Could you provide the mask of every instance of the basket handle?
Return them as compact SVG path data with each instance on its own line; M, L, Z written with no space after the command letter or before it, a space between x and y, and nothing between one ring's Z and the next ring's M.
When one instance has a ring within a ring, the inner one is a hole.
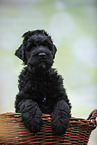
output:
M92 121L90 122L94 122L94 123L97 128L97 109L96 109L92 111L87 119L88 120Z

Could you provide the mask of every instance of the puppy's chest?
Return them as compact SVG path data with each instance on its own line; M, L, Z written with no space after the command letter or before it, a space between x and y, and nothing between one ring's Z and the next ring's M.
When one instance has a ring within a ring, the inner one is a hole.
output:
M58 78L56 74L56 73L53 72L52 74L51 71L43 75L28 74L27 73L23 79L22 79L21 80L20 83L21 91L23 88L24 92L28 93L31 98L32 96L32 99L36 99L36 101L38 97L38 101L40 98L40 100L46 97L46 101L49 100L50 100L56 97L56 93L58 89ZM23 80L23 84L22 81L22 80Z
M34 77L30 78L30 80L28 84L31 84L29 85L30 87L30 92L34 93L33 92L38 96L43 96L43 97L47 96L45 97L49 96L49 98L52 94L53 95L54 86L54 82L53 79L49 78L51 77L47 75L45 77L43 76Z
M44 94L48 94L49 90L50 91L52 87L51 87L53 82L51 80L50 81L48 77L46 78L44 78L40 77L42 78L38 78L35 83L35 86L38 92Z

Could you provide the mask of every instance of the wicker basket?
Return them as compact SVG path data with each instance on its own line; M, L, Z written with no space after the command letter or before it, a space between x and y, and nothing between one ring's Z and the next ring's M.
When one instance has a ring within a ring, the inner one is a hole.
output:
M69 126L68 127L66 133L60 136L57 136L53 135L51 127L51 120L50 115L46 114L43 114L43 118L44 124L40 132L39 132L35 134L29 132L25 127L22 121L20 113L10 113L0 114L0 144L4 145L19 144L23 144L42 145L53 145L51 144L60 145L76 145L85 145L88 143L89 137L93 129L95 129L97 125L97 110L94 110L89 116L88 120L87 120L80 118L71 117Z

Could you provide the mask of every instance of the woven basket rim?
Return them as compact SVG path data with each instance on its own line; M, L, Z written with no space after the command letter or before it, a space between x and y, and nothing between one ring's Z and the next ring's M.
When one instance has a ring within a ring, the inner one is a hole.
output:
M73 122L71 123L78 121L78 123L83 122L92 123L94 126L96 124L96 127L97 125L96 123L93 123L95 122L91 119L94 117L92 117L89 119L88 120L81 117L73 117L73 115L70 119L70 123ZM9 112L4 113L0 114L0 116L6 116L15 117L16 118L21 117L21 113ZM44 114L43 112L42 117L43 121L47 120L46 121L48 120L48 122L51 122L51 118L52 119L50 114ZM95 120L96 122L97 120L97 118L96 116ZM94 109L94 111L95 111L95 110ZM97 110L96 109L96 111L97 111Z

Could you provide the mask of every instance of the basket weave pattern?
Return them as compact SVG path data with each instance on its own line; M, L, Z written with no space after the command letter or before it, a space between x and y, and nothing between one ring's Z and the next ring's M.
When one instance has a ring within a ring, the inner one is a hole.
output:
M4 145L11 144L23 144L42 145L53 145L51 144L60 145L76 145L85 145L88 143L89 137L93 129L95 129L97 124L96 125L97 110L94 110L90 118L87 120L79 118L71 117L69 125L67 129L66 133L60 136L55 136L52 131L51 124L51 120L50 115L46 114L43 114L43 119L44 123L40 132L36 133L37 134L30 133L28 129L26 129L22 121L20 113L9 113L1 114L0 117L0 144ZM91 119L92 117L92 121Z

